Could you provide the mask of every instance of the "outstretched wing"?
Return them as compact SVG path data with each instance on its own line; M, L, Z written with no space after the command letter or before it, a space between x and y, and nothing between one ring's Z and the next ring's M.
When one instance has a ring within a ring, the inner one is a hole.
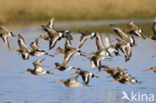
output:
M63 64L64 65L66 65L74 54L75 54L75 51L72 51L65 53Z
M21 49L21 50L29 52L31 52L31 51L26 45L24 38L19 34L18 35L18 43Z
M102 35L99 33L97 33L96 41L97 49L100 50L104 49L104 43L103 45Z
M34 67L36 72L40 72L44 71L43 68L42 64L40 63L43 62L45 59L44 58L42 59L40 59L33 62Z
M53 17L49 22L47 25L50 29L54 29L54 23L55 17Z
M128 35L121 30L121 29L117 27L113 24L111 24L111 26L116 34L122 39L126 41L128 40L126 39L129 39Z
M133 23L135 22L131 22L127 25L130 27L130 30L138 30L139 28Z
M9 32L7 28L0 26L0 34L8 34Z
M104 45L107 49L108 48L111 46L110 37L109 35L106 35Z
M2 35L2 39L7 47L10 49L10 45L8 39L9 38L5 35Z
M38 45L38 39L37 39L31 43L30 46L32 49L33 50L41 50Z
M81 39L80 37L80 41L79 48L81 48L87 39L91 37L90 34L86 33L88 34L82 34Z

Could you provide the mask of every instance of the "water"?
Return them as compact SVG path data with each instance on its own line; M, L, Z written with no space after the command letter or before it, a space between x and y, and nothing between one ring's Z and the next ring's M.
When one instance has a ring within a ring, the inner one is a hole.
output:
M28 68L33 68L32 62L40 58L45 58L45 61L41 64L46 65L45 70L49 70L55 67L54 62L63 63L63 54L58 55L53 58L47 56L33 57L31 56L29 60L24 61L18 53L7 49L0 39L1 46L0 44L1 51L0 49L0 83L1 81L0 88L0 103L123 103L120 98L123 96L122 91L126 91L129 95L133 90L135 93L139 93L154 94L156 97L156 75L153 71L144 72L144 70L156 65L156 58L151 58L152 55L156 54L156 42L149 39L145 40L136 37L136 39L138 46L133 48L132 57L129 61L125 63L124 59L124 55L120 52L121 56L116 57L115 55L111 61L102 61L102 65L108 65L116 67L119 66L128 69L129 74L130 74L143 83L142 85L138 84L132 84L124 85L117 82L112 82L113 78L107 78L108 74L104 72L100 73L96 70L92 69L89 61L84 59L84 57L78 56L74 56L71 60L68 65L79 67L94 73L101 78L92 78L89 83L90 87L85 87L69 88L65 86L61 83L57 83L55 82L63 78L66 79L72 76L73 70L63 72L59 71L51 71L56 74L50 74L35 76L29 73L22 72ZM27 45L37 36L45 33L41 29L35 28L24 28L22 29L13 30L14 33L18 33L22 34L26 41ZM63 48L64 46L64 40L58 42L56 47L52 50L48 51L48 41L43 40L39 40L39 46L46 51L51 54L55 53L54 49L59 46ZM95 40L91 41L92 40L88 40L80 50L90 53L96 50ZM73 46L77 48L79 43L80 34L73 35L74 39L72 42ZM11 48L18 47L17 42L17 38L9 38ZM111 38L117 38L112 35ZM82 82L81 78L79 78L79 81ZM105 36L103 35L103 41ZM155 103L154 101L149 103ZM135 103L134 101L130 103Z

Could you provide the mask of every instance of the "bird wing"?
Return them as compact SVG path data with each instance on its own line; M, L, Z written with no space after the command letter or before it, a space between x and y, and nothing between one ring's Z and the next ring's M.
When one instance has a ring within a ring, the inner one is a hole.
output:
M87 39L91 37L89 34L82 34L81 39L80 37L80 41L79 48L81 48L83 44L84 44Z
M70 41L68 40L66 40L65 47L66 49L73 48Z
M130 30L134 30L132 31L137 30L140 29L133 23L135 22L131 22L127 25L130 27Z
M125 61L128 61L130 58L132 53L131 50L132 50L131 46L126 46L128 45L124 46L123 45L122 51L123 49L123 54L124 52L126 59L125 57Z
M44 71L43 68L42 64L40 63L43 62L45 59L44 58L42 59L40 59L33 62L33 63L35 70L35 71L40 72Z
M66 65L74 54L75 54L76 51L68 51L67 53L66 51L64 58L63 65Z
M8 40L8 36L6 35L2 35L2 39L7 47L10 49L10 45Z
M98 32L96 39L96 41L97 49L100 50L104 49L104 45L102 39L102 35L99 33Z
M132 46L136 45L135 38L132 36L130 36L130 42Z
M36 65L35 68L35 72L43 72L44 70L42 66Z
M97 63L97 67L99 70L100 72L101 68L101 58L97 58L97 62L95 63Z
M119 28L112 24L113 25L111 25L115 33L122 39L126 41L127 41L127 38L129 41L129 38L127 34L125 33Z
M19 34L18 35L18 43L21 49L21 50L29 52L31 52L31 51L26 45L24 38Z
M89 82L89 74L88 73L84 73L86 74L82 75L83 80L85 83L86 84L90 83Z
M6 27L0 26L0 34L8 34L9 33L8 29L4 28Z
M55 17L53 17L49 22L47 25L50 29L54 29L54 23Z
M109 35L106 35L104 45L107 49L108 48L111 46L110 37Z
M37 39L31 43L30 46L34 52L35 49L36 50L41 50L38 45L38 39Z
M70 83L77 83L79 81L77 79L79 75L76 76L69 79L70 81Z
M50 39L49 44L49 49L53 49L51 48L55 47L56 44L59 38L60 37L55 35Z
M128 57L131 57L131 49L133 49L129 46L126 46L124 49Z

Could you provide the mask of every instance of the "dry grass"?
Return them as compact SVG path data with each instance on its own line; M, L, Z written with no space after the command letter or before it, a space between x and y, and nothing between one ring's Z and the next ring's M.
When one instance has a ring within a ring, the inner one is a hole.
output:
M25 22L33 22L44 21L49 19L54 16L59 20L83 20L94 19L119 18L147 18L156 16L156 0L0 0L0 23Z

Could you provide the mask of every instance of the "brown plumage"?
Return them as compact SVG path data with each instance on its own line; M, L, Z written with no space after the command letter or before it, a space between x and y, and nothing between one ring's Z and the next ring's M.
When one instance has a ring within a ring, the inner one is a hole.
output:
M140 37L144 39L146 39L144 35L142 34L143 32L143 30L138 28L134 22L130 22L128 25L130 28L127 32L131 34L135 34L135 35Z
M92 73L88 71L84 70L83 70L79 68L75 73L72 74L77 74L81 75L82 79L86 85L87 84L89 83L89 78L92 77L93 78L94 77L99 78L99 77Z
M147 71L152 71L156 73L156 67L151 67L151 68L144 70Z
M15 36L15 34L14 36L12 32L11 32L6 28L2 26L0 26L0 36L7 47L10 49L10 45L8 39L8 37Z
M23 72L30 72L32 74L36 75L47 74L45 73L49 74L54 74L49 72L50 71L46 71L44 70L42 65L41 62L42 62L46 59L40 59L38 60L37 60L33 62L34 68L35 69L28 68L30 69L28 69Z

